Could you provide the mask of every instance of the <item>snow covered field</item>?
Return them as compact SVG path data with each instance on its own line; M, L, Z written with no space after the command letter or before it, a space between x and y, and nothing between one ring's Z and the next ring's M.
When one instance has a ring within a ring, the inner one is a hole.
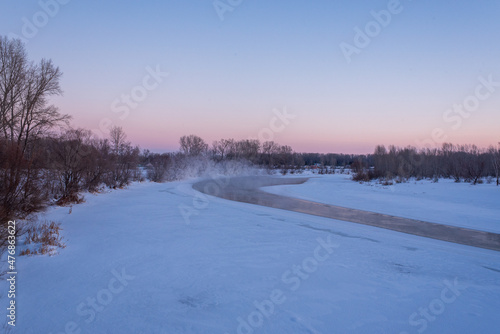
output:
M500 234L500 188L493 184L472 185L468 183L456 183L452 180L441 179L436 183L426 180L384 186L375 182L361 184L353 182L350 175L340 174L333 175L306 175L312 178L304 184L299 185L268 187L264 188L266 192L324 203L426 221L492 232Z
M204 196L191 189L192 181L159 184L150 183L134 184L127 189L104 194L86 196L86 203L69 208L52 208L44 218L61 222L67 247L54 256L18 257L17 320L14 333L354 333L497 333L500 326L500 253L350 223ZM398 184L393 191L345 181L338 175L314 179L303 185L278 187L273 191L325 202L422 219L433 218L449 222L447 215L459 218L462 212L467 214L460 224L476 216L475 225L495 231L493 200L487 197L478 202L466 201L463 196L468 192L453 191L449 201L438 194L463 188L486 192L493 188L486 184L471 189L468 185L440 183L433 185ZM4 280L0 284L1 306L5 311L7 285ZM407 212L397 193L415 201ZM433 214L437 209L436 201L444 205L443 212Z

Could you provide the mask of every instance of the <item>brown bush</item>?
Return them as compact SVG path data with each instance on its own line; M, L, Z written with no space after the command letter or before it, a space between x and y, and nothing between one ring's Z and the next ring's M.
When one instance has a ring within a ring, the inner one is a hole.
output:
M26 229L26 237L24 243L25 245L36 244L33 250L29 248L24 249L20 253L21 256L26 255L41 255L45 254L54 255L57 248L65 248L66 246L60 233L61 227L53 221L49 223L47 221L39 225L33 224Z

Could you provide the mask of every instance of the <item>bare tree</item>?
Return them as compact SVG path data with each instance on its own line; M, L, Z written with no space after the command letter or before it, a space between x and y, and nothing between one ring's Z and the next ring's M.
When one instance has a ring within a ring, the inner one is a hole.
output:
M180 148L182 153L189 156L197 156L205 154L208 150L208 146L203 139L197 136L193 135L185 136L180 138Z
M0 35L0 120L1 134L5 140L14 141L15 114L21 101L21 96L23 92L23 88L25 83L25 78L28 66L28 62L26 52L24 46L20 40L10 40Z
M463 171L465 180L471 182L475 185L480 182L480 178L484 176L484 172L487 166L487 159L484 150L480 149L475 145L465 145L460 147L460 155L462 158L461 163L463 167Z
M147 178L151 181L161 183L159 182L164 182L167 176L167 172L170 164L171 164L171 157L167 154L155 154L150 157L150 166L148 166L147 174Z
M4 158L0 162L0 221L5 222L7 218L15 216L22 216L39 207L42 200L38 184L40 171L34 168L33 163L37 154L42 154L38 148L36 139L46 134L49 129L56 125L69 120L69 116L59 113L56 107L48 103L49 96L62 94L59 81L62 74L58 68L54 66L50 60L43 59L38 63L29 62L27 56L24 45L18 40L11 40L5 37L0 37L0 147Z
M493 168L493 172L494 172L496 179L496 183L498 187L500 184L500 142L499 142L497 147L491 146L489 147L488 151L491 156L491 160Z
M104 180L107 186L111 188L121 188L127 185L131 182L135 175L138 175L137 170L139 159L140 149L137 147L133 147L131 143L126 140L127 136L121 127L114 127L110 128L109 137L111 152L108 158L109 170Z
M90 161L93 156L88 150L91 143L91 132L83 129L69 129L63 133L60 137L54 140L53 151L54 151L53 160L59 176L62 195L59 201L60 205L72 202L79 202L78 195L77 195L80 190L86 173L86 169L91 165Z
M45 134L47 130L58 124L69 120L69 116L60 114L55 106L48 104L48 96L58 95L62 93L59 83L62 73L50 60L42 59L37 65L28 61L24 46L19 40L10 40L5 37L0 37L0 124L3 136L11 142L18 144L24 154L30 141Z
M126 141L127 137L122 127L114 126L110 128L109 136L112 150L113 153L118 155L121 154L128 144L129 145L131 144L130 143Z
M234 139L222 139L218 141L214 141L212 145L212 150L214 155L214 159L218 161L223 161L226 157L230 149L230 148L234 143Z
M247 139L249 140L241 140L235 143L236 158L240 159L244 159L249 161L253 163L256 163L259 157L260 148L260 144L259 140Z
M386 174L388 170L388 161L386 155L387 155L387 151L384 145L377 145L374 152L374 171L377 176L382 176Z
M269 167L270 168L274 167L276 156L279 152L279 150L280 146L276 143L273 141L267 141L262 144L263 163Z
M285 175L290 171L288 170L294 166L292 166L293 160L293 151L291 147L286 145L284 145L279 147L279 149L276 160L280 166L281 168L281 172L284 176Z

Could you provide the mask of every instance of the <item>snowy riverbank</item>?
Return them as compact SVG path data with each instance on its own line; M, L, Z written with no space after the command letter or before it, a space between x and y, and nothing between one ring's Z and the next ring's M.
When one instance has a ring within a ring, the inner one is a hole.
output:
M192 181L159 184L149 183L133 184L128 189L97 195L86 195L86 202L73 207L71 215L68 208L51 208L44 218L60 222L67 246L55 256L18 257L17 325L13 333L357 333L419 333L469 332L496 333L500 323L497 312L500 307L500 253L432 240L376 228L203 196L191 189ZM317 193L306 194L298 190L304 196L319 195L335 178L321 177L299 186L282 186L290 195L291 187L316 187ZM341 180L345 204L363 187L370 190L378 188ZM7 286L3 280L0 285L1 305L5 306ZM469 203L479 216L488 209L481 204ZM395 189L407 188L408 197L419 187L409 183ZM384 203L387 210L398 206L392 199ZM423 201L419 211L424 215L429 206ZM380 195L378 206L385 199L394 198ZM449 208L463 205L452 201ZM449 187L444 182L435 186Z

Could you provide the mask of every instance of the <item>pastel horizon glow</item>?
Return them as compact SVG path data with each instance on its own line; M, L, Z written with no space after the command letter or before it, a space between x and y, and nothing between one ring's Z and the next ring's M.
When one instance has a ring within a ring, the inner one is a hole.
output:
M421 0L417 1L329 1L272 3L263 0L243 1L128 1L105 1L32 0L1 5L0 34L25 38L29 59L51 58L64 74L61 83L65 95L52 99L60 111L73 117L72 126L90 129L99 134L111 124L123 127L131 143L158 152L178 150L179 137L195 133L208 143L223 138L246 139L250 138L271 139L298 152L372 153L377 144L417 147L440 146L443 141L458 144L475 144L483 148L500 142L500 84L499 1L466 2ZM294 119L276 120L276 113L286 111Z

